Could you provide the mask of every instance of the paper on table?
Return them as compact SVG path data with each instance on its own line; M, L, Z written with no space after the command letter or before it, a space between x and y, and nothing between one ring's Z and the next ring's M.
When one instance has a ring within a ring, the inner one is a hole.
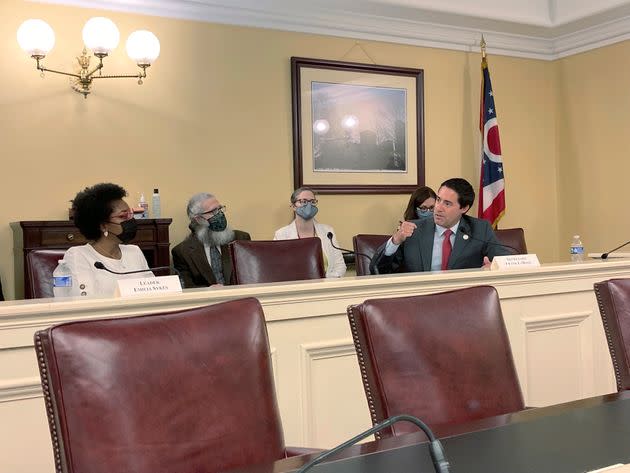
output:
M604 472L609 473L607 472L616 473L626 473L630 472L630 464L625 465L621 464L615 464L617 465L612 465L604 468L587 472L588 473L602 473Z

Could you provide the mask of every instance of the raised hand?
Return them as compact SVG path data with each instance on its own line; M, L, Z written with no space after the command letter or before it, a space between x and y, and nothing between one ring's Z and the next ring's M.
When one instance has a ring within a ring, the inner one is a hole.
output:
M392 236L392 243L399 245L404 242L407 238L411 236L417 227L417 225L410 221L405 221L400 223L396 231Z

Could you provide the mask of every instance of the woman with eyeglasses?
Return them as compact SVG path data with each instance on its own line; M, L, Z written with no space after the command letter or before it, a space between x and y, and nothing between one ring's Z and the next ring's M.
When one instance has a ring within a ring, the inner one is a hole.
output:
M72 272L72 296L112 297L117 287L117 280L127 278L153 277L153 275L139 246L127 244L136 236L137 224L133 217L133 212L123 198L128 194L122 187L111 183L101 183L80 191L72 201L73 216L75 224L81 233L89 242L85 245L68 248L63 258ZM107 269L117 272L125 272L148 269L144 272L124 275L113 274L103 269L95 268L95 262L99 262Z
M409 200L406 210L405 210L403 219L406 221L422 219L433 219L433 212L436 201L436 194L429 186L421 186L413 192Z
M327 237L328 233L332 233L334 246L339 246L336 238L336 234L331 226L319 223L314 218L318 211L316 195L314 191L307 187L300 187L293 192L290 199L291 205L295 218L289 225L281 228L275 232L274 240L280 240L304 238L319 237L321 241L324 259L324 265L327 278L341 277L345 275L346 267L342 252L333 247L329 238Z

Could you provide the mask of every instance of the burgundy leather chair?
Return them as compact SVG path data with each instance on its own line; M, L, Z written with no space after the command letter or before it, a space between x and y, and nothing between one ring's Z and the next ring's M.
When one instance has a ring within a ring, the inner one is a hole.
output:
M423 420L439 435L440 429L483 418L523 410L524 403L517 376L496 290L488 285L434 294L399 298L375 299L348 308L348 315L372 421L378 423L393 415L410 414ZM408 423L397 423L389 430L382 431L382 436L399 435L418 430Z
M353 248L355 252L355 267L357 276L370 275L370 259L364 256L358 255L361 253L372 258L377 249L389 239L392 235L362 234L358 234L353 237Z
M27 255L27 277L29 282L32 298L39 298L54 297L53 290L52 275L58 263L58 260L63 259L66 250L58 249L60 250L36 250L30 251Z
M322 252L321 240L316 237L290 240L260 241L237 240L229 244L230 251L233 264L233 284L241 284L265 283L325 278Z
M211 473L248 465L272 461L308 451L286 449L277 404L264 314L258 300L249 298L193 309L163 314L72 322L51 327L35 334L35 344L53 445L57 473L166 472L189 473Z
M527 248L525 239L524 234L524 230L521 228L511 228L509 229L499 229L495 230L495 234L500 243L517 250L516 254L527 254Z
M594 288L612 360L618 392L630 389L630 279L612 279L604 282L595 283Z

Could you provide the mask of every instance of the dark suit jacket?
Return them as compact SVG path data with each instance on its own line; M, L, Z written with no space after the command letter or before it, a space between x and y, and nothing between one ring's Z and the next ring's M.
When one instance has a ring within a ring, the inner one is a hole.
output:
M216 284L216 280L207 258L203 245L192 232L187 238L172 249L173 263L174 267L178 272L184 288L205 287ZM232 268L232 262L228 245L222 245L221 252L224 279L226 285L231 284ZM235 229L235 240L251 240L250 234Z
M492 260L495 256L512 254L512 252L498 241L491 227L487 221L464 215L460 221L449 262L448 269L456 269L479 268L483 265L483 259L485 255ZM413 234L400 245L396 253L390 256L385 256L384 253L386 244L382 245L376 252L371 264L370 269L376 264L380 273L431 271L431 266L435 226L434 220L413 220L417 227ZM464 238L466 233L469 238Z

